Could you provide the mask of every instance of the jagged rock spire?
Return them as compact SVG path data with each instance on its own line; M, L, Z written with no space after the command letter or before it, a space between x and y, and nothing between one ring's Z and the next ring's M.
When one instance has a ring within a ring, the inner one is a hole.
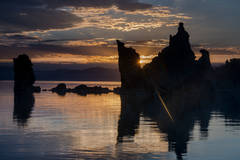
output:
M122 88L136 88L140 86L142 75L142 71L139 63L140 59L140 57L138 53L132 48L131 47L129 48L125 47L123 42L117 40L118 50L119 59L118 64L119 62L119 69L121 76Z
M191 66L194 62L195 61L195 57L194 53L191 48L190 42L189 41L189 37L190 37L187 31L185 30L184 25L181 21L179 24L178 31L175 36L170 35L169 47L166 47L168 48L163 50L163 51L168 50L165 53L169 60L172 59L174 64L180 64L178 65L185 68ZM176 59L176 62L173 60Z

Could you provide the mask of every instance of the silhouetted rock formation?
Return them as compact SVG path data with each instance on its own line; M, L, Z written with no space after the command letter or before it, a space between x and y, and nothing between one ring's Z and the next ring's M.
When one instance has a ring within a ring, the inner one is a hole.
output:
M169 46L164 49L163 49L162 53L158 53L164 55L166 64L168 67L169 68L174 70L182 71L189 68L190 67L194 64L195 56L191 48L191 46L189 40L189 35L185 30L183 24L184 23L179 23L178 31L176 35L174 36L170 35L170 39Z
M112 91L107 88L104 88L100 86L89 87L85 85L80 85L74 88L75 89L70 89L70 92L76 93L81 95L92 94L103 94L111 92Z
M140 57L138 53L132 48L128 48L124 46L124 43L123 43L118 40L117 40L119 59L119 69L121 77L121 79L122 85L121 83L122 88L130 89L134 88L138 88L143 86L143 73L140 66Z
M202 55L197 62L198 66L201 67L202 70L204 70L212 68L210 60L209 53L207 50L203 49L202 49L199 51L203 54Z
M59 84L55 87L51 89L51 91L59 94L60 95L65 95L67 91L67 89L66 84L62 83Z
M169 90L193 83L204 82L207 78L208 72L212 70L211 64L208 51L204 50L201 50L202 56L199 60L195 60L195 55L191 48L189 40L189 35L184 28L183 23L179 23L178 31L176 35L170 36L169 46L165 48L153 59L151 63L146 64L142 69L138 63L140 59L138 55L133 48L126 48L122 42L118 41L119 65L119 69L121 76L122 88L144 88L149 91L149 88L155 88L162 92L168 92ZM151 92L155 89L150 89Z
M113 92L107 88L104 88L100 86L89 87L85 85L81 84L82 85L77 86L74 88L73 89L69 88L66 87L66 84L62 83L58 85L57 86L57 87L51 89L51 91L59 94L60 95L65 95L67 92L72 93L76 93L80 95L95 94L103 94L111 92Z
M218 67L215 69L216 75L216 79L217 87L221 89L232 89L240 86L240 74L239 76L240 70L240 59L238 59L234 58L234 59L227 60L225 64L222 66Z
M42 91L40 87L36 87L36 89L33 85L35 81L35 77L32 66L33 66L32 62L26 54L21 54L23 55L20 55L16 58L13 59L14 65L14 91L20 91L20 92L26 89L38 92Z
M39 86L34 86L33 91L33 92L38 93L42 92L41 91L41 87Z
M180 23L177 34L174 36L170 36L169 46L165 48L159 53L157 57L154 58L150 64L146 64L143 68L147 76L151 77L158 88L162 87L165 88L170 89L184 85L188 85L189 82L194 83L194 79L200 79L204 81L205 74L208 73L208 70L211 70L211 64L208 51L204 50L201 50L202 56L198 61L195 60L195 56L193 50L192 52L191 46L189 40L189 35L184 28L183 23Z
M125 48L122 43L118 42L118 47L123 46L119 51L119 70L121 71L122 88L115 88L114 92L120 94L121 98L121 113L119 117L117 143L124 143L124 137L128 137L132 141L139 127L139 121L140 117L147 117L148 121L155 122L160 132L166 135L165 139L168 143L169 147L169 151L175 151L178 160L183 159L183 155L187 153L187 144L191 139L191 135L195 124L200 125L200 134L201 138L208 138L208 128L212 113L213 112L221 113L226 118L226 126L228 121L239 121L240 117L240 99L239 95L240 79L240 59L232 59L223 66L213 69L210 60L209 53L206 49L199 50L202 55L198 60L195 60L195 55L191 48L189 41L189 35L184 28L183 23L180 23L177 34L170 37L169 46L165 48L153 59L151 63L145 65L142 69L133 65L138 59L139 55L134 52L128 51L129 48ZM133 91L131 87L125 87L130 82L134 82L135 78L140 76L143 84L136 87L144 88L144 92L152 91L152 96L148 96L143 102L143 98L138 98L139 92L136 88ZM134 67L137 71L133 76L130 74ZM132 60L130 64L127 58L121 58L128 55ZM150 91L148 87L152 88ZM135 94L131 93L135 91Z

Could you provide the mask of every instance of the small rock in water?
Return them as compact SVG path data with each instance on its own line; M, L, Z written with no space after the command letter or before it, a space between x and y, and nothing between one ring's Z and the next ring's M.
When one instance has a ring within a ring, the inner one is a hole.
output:
M57 85L57 87L51 89L52 92L55 92L59 94L60 95L65 95L66 91L67 91L66 84L62 83L61 83Z
M42 92L41 91L41 87L39 86L33 86L33 92L38 93Z
M93 94L100 94L107 93L111 92L111 90L107 88L104 88L100 86L89 87L83 84L80 85L75 87L76 88L71 89L66 87L66 84L62 83L60 84L56 87L51 89L52 92L55 92L61 95L65 95L66 92L75 93L82 95Z

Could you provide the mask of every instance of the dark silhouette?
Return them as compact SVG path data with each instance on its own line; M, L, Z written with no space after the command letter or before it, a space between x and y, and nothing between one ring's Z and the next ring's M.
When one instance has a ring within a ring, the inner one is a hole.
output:
M189 85L189 82L194 83L208 81L207 75L209 75L208 72L212 70L208 51L204 50L201 50L202 56L199 60L195 60L195 56L190 44L189 39L189 35L184 28L183 23L179 23L178 33L174 36L170 35L169 46L165 48L159 53L157 57L153 58L152 63L146 64L142 69L137 62L139 61L139 54L136 53L134 49L130 48L125 48L123 42L117 41L118 46L119 58L119 69L121 76L122 88L133 88L130 86L134 86L136 88L145 88L145 90L149 90L149 88L154 88L149 91L153 91L156 89L162 92L170 91L173 89L178 88L184 85L186 86Z
M62 83L59 84L55 87L51 89L51 91L59 94L60 95L64 96L66 94L67 90L66 84Z
M32 87L35 81L35 77L32 66L33 66L32 62L26 54L21 54L23 55L20 55L16 58L13 59L14 65L14 79L15 91L20 90L22 90L27 87Z
M129 89L142 87L143 83L143 73L140 66L140 57L138 53L132 48L126 48L123 43L118 40L117 39L118 49L119 59L118 64L119 62L119 69L121 77L121 87L124 88Z
M142 68L135 62L139 61L139 55L133 49L124 47L123 43L117 41L118 45L119 59L119 69L121 76L122 88L114 88L114 92L120 94L121 98L121 112L118 125L118 132L117 143L124 143L124 136L133 139L138 130L140 116L148 117L157 124L157 127L161 133L165 133L169 146L169 151L174 151L178 159L182 159L183 155L187 153L187 145L191 138L191 133L197 121L199 122L201 138L208 138L208 127L212 112L217 111L224 115L227 119L236 120L240 118L239 113L239 101L237 97L238 89L229 90L219 95L219 91L230 86L238 86L240 80L239 76L233 75L240 71L240 60L233 59L220 68L213 69L210 61L209 52L204 49L200 50L202 56L197 60L195 60L195 55L191 48L189 41L189 35L184 28L183 23L180 23L177 34L170 37L169 46L165 48L153 59L151 63L147 64ZM139 80L139 83L133 87L132 82ZM130 71L136 71L133 73ZM224 87L227 83L228 85Z
M16 58L13 59L14 67L14 91L17 92L21 92L27 89L28 90L32 90L32 92L40 92L41 90L41 88L39 87L34 87L33 84L34 84L36 79L35 78L34 72L32 67L33 65L30 59L26 54L21 54L23 55L20 55Z
M240 59L234 59L227 60L225 64L224 65L217 68L216 68L215 72L216 78L216 84L218 88L225 89L237 89L238 86L239 88L240 82L240 74L239 76L240 70Z
M31 61L27 55L23 54L18 56L18 57L13 59L14 65L14 106L13 119L16 120L19 126L24 126L27 124L27 120L31 117L31 113L34 106L34 99L33 92L40 92L42 88L38 87L34 87L33 85L35 81L35 77L32 66L33 66L32 62Z
M126 137L130 138L130 137L134 138L134 136L136 133L136 129L138 129L139 125L140 114L141 110L140 110L138 105L136 104L138 101L130 96L122 95L120 95L121 99L121 110L120 117L118 123L118 130L117 143L121 143L124 142L124 137ZM134 101L131 101L132 100Z
M62 83L60 84L58 84L57 87L51 89L51 91L63 96L68 92L69 93L76 93L80 95L85 96L88 94L105 94L111 92L113 92L107 88L104 88L100 86L89 87L85 85L81 84L82 85L77 86L74 88L73 89L69 88L66 87L66 84Z
M117 143L122 143L126 142L133 141L135 134L137 134L137 130L139 127L139 122L140 116L147 117L148 121L152 121L155 125L153 127L157 127L161 133L166 134L165 139L169 145L169 151L173 151L176 153L177 159L182 159L182 156L187 153L187 145L191 138L191 134L196 123L199 122L200 126L200 132L202 138L207 138L208 134L208 130L209 122L211 118L211 112L218 109L212 106L217 106L213 99L208 98L212 93L205 93L209 96L203 97L199 101L199 95L191 95L191 99L189 99L189 95L183 95L184 91L176 91L164 99L167 106L175 121L172 121L167 113L163 107L159 99L156 96L152 99L147 99L144 101L139 101L139 99L136 95L129 93L121 94L121 111L118 124L118 130ZM208 92L207 90L204 91Z
M159 129L159 132L165 134L164 140L168 142L169 151L173 151L176 153L177 159L181 160L187 153L188 149L187 145L191 139L194 125L199 125L200 138L204 139L208 138L208 129L211 118L214 113L218 113L224 117L225 117L225 126L234 125L239 126L240 116L240 105L239 94L234 90L220 91L212 90L208 88L204 88L205 95L200 96L184 90L177 90L168 95L164 96L164 100L174 120L172 121L162 105L159 99L156 97L142 101L135 95L130 92L125 92L119 96L121 96L121 112L119 117L117 143L131 142L136 134L139 127L139 121L140 117L146 117L147 121L152 121L154 125L151 126ZM195 86L197 91L199 86Z
M20 92L19 91L15 92L14 93L14 104L13 119L17 122L18 126L26 126L27 124L28 119L32 116L31 115L34 105L34 101L35 102L33 93L31 89L25 89L24 91Z

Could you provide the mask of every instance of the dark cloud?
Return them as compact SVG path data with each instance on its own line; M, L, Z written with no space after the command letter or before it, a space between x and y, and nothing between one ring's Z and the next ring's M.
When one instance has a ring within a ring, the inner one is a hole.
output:
M17 34L15 35L9 35L3 36L8 39L21 40L39 40L39 38L35 37L28 36Z
M110 7L114 5L123 10L129 10L131 11L139 9L145 9L151 7L149 4L141 3L136 0L20 0L22 1L16 0L0 0L0 32L5 33L13 33L25 31L47 30L52 29L59 29L71 27L75 24L81 22L82 18L76 16L65 10L60 10L60 8L69 7L76 7L74 8L83 7L95 7L99 8L104 7Z
M110 7L114 5L123 10L129 10L131 11L141 9L146 9L151 7L152 5L144 3L138 2L138 0L52 0L50 1L48 0L43 1L51 8L59 8L67 6L72 7L104 7L102 8Z
M63 28L72 27L74 23L79 22L83 21L82 20L81 18L64 11L48 9L35 8L23 9L9 9L5 8L5 9L0 10L0 32L5 33L10 33L26 31L42 30L57 29Z
M144 9L151 8L152 6L152 5L144 3L140 3L136 0L117 0L117 5L119 9L124 10L128 10L132 11L140 9Z
M31 44L23 46L17 45L5 46L7 45L0 45L0 49L1 59L10 59L17 56L18 55L24 53L26 53L32 57L40 57L53 54L64 54L83 55L87 55L92 56L90 55L96 56L94 55L109 56L114 54L112 53L116 53L116 48L112 47L91 46L68 46L60 45L48 44L44 44L38 43L40 44Z

